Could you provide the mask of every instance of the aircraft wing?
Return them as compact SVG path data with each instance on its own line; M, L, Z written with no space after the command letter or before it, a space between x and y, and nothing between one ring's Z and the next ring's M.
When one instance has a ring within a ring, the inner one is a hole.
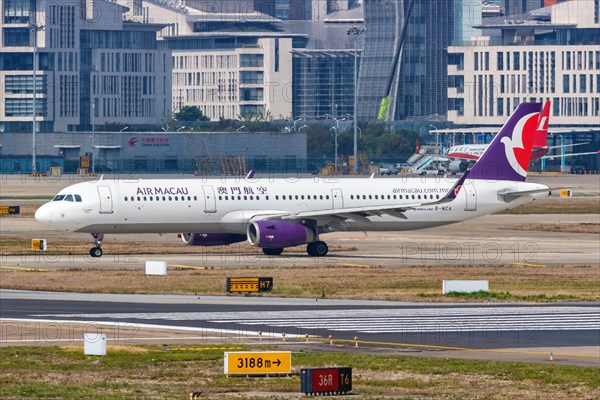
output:
M346 220L351 220L366 225L370 225L373 223L366 217L370 216L386 214L397 218L406 219L404 212L419 207L436 205L448 203L454 200L460 190L468 175L468 171L459 179L441 199L429 202L417 202L399 205L384 205L353 207L308 211L255 214L251 220L316 220L319 226L327 225L331 230L344 230L347 225Z

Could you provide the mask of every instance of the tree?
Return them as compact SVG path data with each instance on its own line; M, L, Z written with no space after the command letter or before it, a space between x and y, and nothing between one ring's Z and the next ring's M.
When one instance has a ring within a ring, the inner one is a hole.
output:
M199 107L195 106L183 106L180 110L174 114L174 119L181 122L206 121L211 120L206 116L204 115Z

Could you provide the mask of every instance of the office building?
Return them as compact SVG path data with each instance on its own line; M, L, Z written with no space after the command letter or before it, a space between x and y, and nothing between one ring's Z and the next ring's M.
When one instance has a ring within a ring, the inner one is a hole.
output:
M165 116L163 111L171 109L170 82L171 59L166 50L158 49L156 35L162 26L125 21L122 16L129 10L118 3L100 0L89 0L77 2L59 2L4 0L2 4L2 19L0 23L0 104L1 128L5 131L31 131L33 112L33 63L34 41L37 52L36 79L36 118L40 132L60 132L88 129L106 124L141 125L157 125Z
M520 102L552 100L552 125L557 126L597 126L600 118L600 32L598 0L579 0L561 3L544 9L545 13L536 13L536 18L517 22L509 17L479 27L483 29L495 32L494 36L478 37L468 45L450 47L448 71L449 79L448 96L449 100L448 119L457 124L502 124Z

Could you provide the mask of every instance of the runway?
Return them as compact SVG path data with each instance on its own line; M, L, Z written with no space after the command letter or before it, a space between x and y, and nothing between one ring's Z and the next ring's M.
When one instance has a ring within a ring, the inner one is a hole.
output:
M87 324L119 324L124 327L189 330L202 337L221 335L233 335L238 341L256 343L259 330L266 342L282 342L282 331L289 337L303 338L308 334L312 341L326 339L331 335L336 340L352 342L356 336L362 343L444 350L483 350L555 348L557 353L572 347L597 347L600 342L600 305L596 303L568 303L543 305L521 304L435 304L330 300L261 298L180 296L92 295L70 293L28 292L0 290L0 315L4 322L32 321L40 323L75 322ZM587 355L587 362L594 362L593 356ZM594 361L600 364L600 353Z

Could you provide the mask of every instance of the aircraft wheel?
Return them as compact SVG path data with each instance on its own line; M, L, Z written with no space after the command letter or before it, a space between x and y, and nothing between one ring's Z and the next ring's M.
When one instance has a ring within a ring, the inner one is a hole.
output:
M328 251L328 247L326 243L322 241L316 241L318 242L309 243L307 246L307 252L310 256L317 257L323 257L327 255Z
M102 249L99 247L94 247L90 249L90 256L95 258L97 257L101 257L103 253Z
M263 248L262 250L265 255L274 256L281 255L283 251L283 248Z

